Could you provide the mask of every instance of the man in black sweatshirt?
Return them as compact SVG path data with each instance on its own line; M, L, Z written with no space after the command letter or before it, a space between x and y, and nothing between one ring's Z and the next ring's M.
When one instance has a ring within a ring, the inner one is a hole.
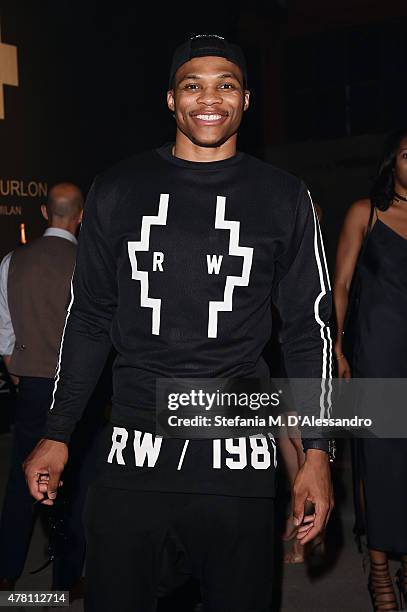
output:
M329 380L331 375L330 288L321 236L314 208L306 188L297 178L236 150L237 131L249 102L246 65L241 49L218 36L200 35L189 40L174 51L167 101L177 123L176 142L120 163L95 179L87 200L73 283L72 299L61 349L60 363L45 435L24 465L30 493L47 506L53 503L68 455L68 441L113 346L118 351L113 370L113 405L110 428L102 445L102 469L89 493L85 515L87 534L87 612L111 610L147 612L154 610L163 559L179 564L200 579L205 612L261 612L267 610L271 599L271 583L275 446L272 435L230 439L170 439L155 434L156 381L162 378L252 378L261 370L261 354L271 332L271 300L278 307L282 320L281 338L288 377L320 379L320 393L303 409L316 416L329 416ZM325 527L333 502L326 441L312 439L304 441L306 460L295 483L295 516L299 537L305 544ZM304 517L305 501L314 502L315 514Z

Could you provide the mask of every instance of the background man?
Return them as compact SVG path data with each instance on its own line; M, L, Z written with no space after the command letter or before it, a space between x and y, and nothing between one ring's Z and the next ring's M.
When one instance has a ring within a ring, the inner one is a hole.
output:
M330 291L318 222L307 190L298 179L236 150L238 128L249 102L246 65L241 49L218 36L202 36L187 41L174 52L167 101L177 126L175 143L127 160L96 179L88 197L74 280L74 300L68 317L55 393L45 436L25 463L26 478L32 495L46 505L52 505L68 455L67 444L113 344L118 354L113 369L113 400L112 421L102 445L103 467L89 494L85 514L87 529L87 585L86 606L87 612L154 610L163 557L189 565L189 571L200 579L205 611L261 612L269 609L271 585L275 441L269 436L235 440L167 439L155 435L156 382L159 377L254 377L265 369L260 357L271 331L271 296L280 311L283 323L281 335L289 377L329 377L331 344L329 331ZM302 542L309 541L325 527L333 502L326 442L316 440L307 442L305 463L296 480L294 510ZM305 408L317 416L330 410L324 385L321 392ZM305 501L315 502L315 513L303 521ZM47 472L50 482L41 484L39 476Z
M30 541L35 516L32 499L28 493L21 464L43 435L47 412L50 406L62 333L69 301L71 280L75 262L77 241L75 235L82 218L83 197L78 187L69 183L60 183L50 189L46 205L41 206L41 211L49 225L42 237L18 248L3 259L0 270L0 352L11 374L19 384L10 472L0 522L0 589L11 589L23 570Z

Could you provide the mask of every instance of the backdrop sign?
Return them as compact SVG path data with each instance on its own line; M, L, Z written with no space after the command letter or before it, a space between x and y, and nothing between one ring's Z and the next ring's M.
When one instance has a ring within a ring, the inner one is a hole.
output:
M54 115L47 104L42 102L43 111L40 106L42 96L49 101L49 96L40 79L39 66L42 54L33 48L31 34L23 20L23 15L20 9L7 4L1 7L0 40L0 246L0 259L19 244L22 236L21 227L25 229L24 238L29 241L41 235L46 225L41 215L40 207L46 200L49 183L60 179L55 172L55 164L50 163L55 157L55 152L49 150L47 144ZM30 68L29 53L33 54ZM61 156L61 163L65 164L65 158Z
M41 204L45 203L48 189L48 185L46 181L36 180L28 180L13 178L4 178L0 177L0 225L2 229L7 225L8 231L4 234L1 247L2 255L5 251L12 250L21 238L21 224L24 223L25 233L25 238L29 240L37 236L41 228L37 227L41 221L39 211Z

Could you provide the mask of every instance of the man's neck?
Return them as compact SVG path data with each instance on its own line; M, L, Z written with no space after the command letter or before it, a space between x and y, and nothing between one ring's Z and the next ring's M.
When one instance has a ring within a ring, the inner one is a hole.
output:
M50 229L57 229L64 230L70 233L75 236L77 225L76 223L75 225L69 224L62 224L64 223L59 224L54 222L47 227Z
M237 135L236 134L231 137L224 143L215 147L208 147L200 146L194 143L182 133L177 131L175 144L172 150L172 154L176 157L189 161L206 163L204 162L214 162L223 160L235 156L236 154Z

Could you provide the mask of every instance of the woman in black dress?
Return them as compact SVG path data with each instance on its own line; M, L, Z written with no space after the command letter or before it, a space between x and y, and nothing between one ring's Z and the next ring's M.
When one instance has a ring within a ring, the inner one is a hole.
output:
M402 378L407 377L407 128L393 134L388 140L384 156L369 199L356 201L349 209L339 238L334 289L338 334L335 349L339 378ZM355 468L361 479L363 494L364 517L370 561L369 588L375 610L398 610L398 604L388 563L388 553L401 555L401 567L397 577L400 590L406 602L407 578L407 487L404 482L407 475L407 439L358 439L357 444L360 464ZM358 300L352 312L353 350L346 356L343 351L343 327L348 304L349 291L356 268L358 275Z

